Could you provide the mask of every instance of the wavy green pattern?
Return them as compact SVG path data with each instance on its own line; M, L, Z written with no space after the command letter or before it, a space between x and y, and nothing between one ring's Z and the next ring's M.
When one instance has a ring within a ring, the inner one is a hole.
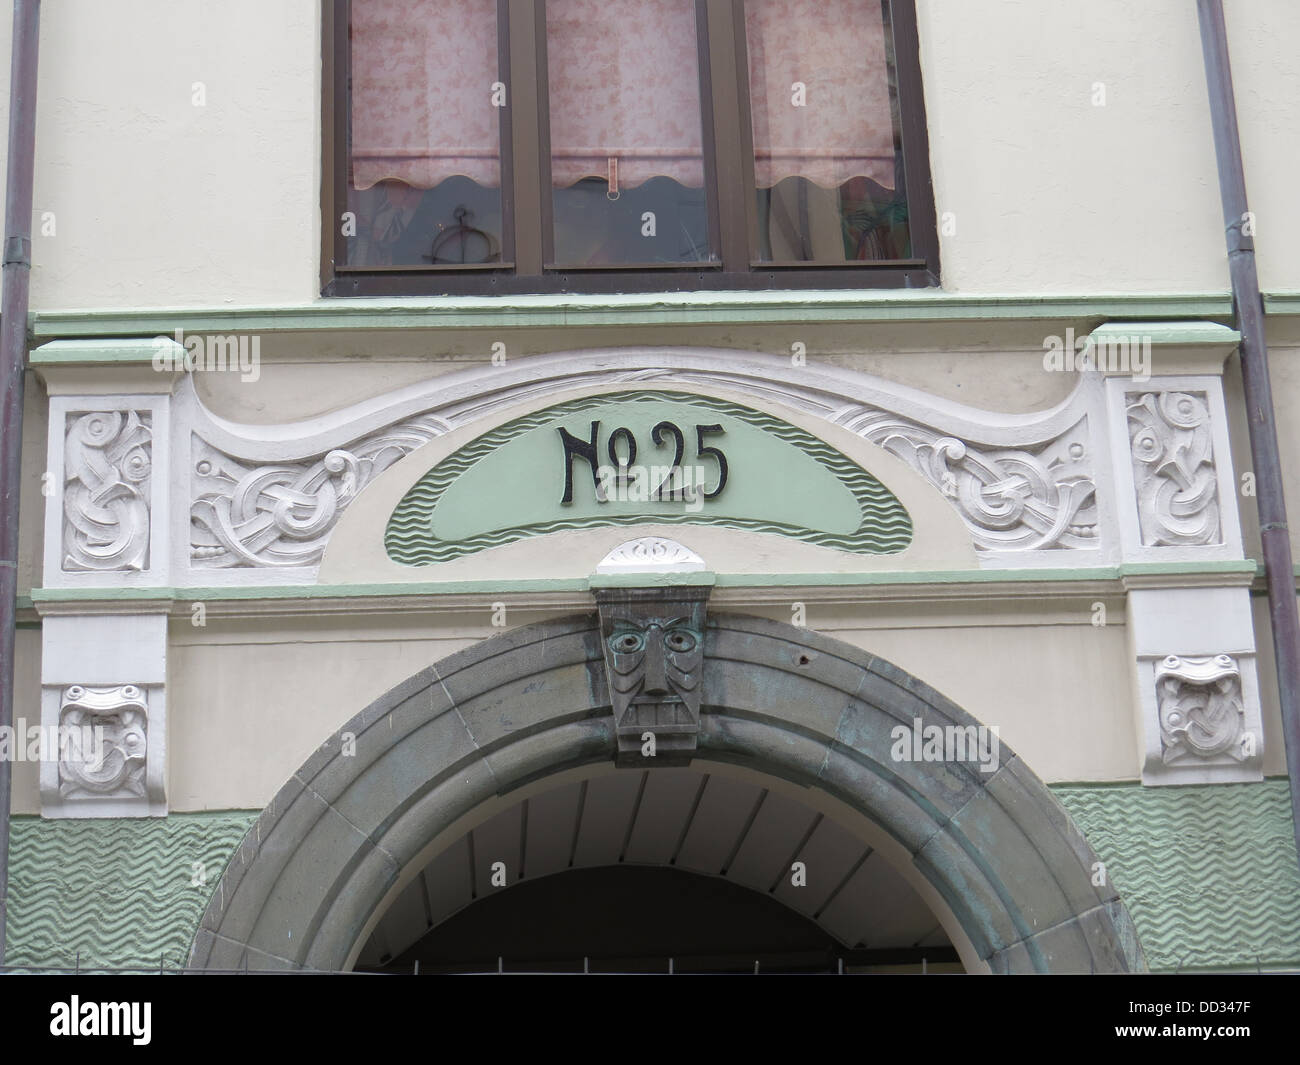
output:
M1293 837L1287 781L1270 780L1259 783L1168 787L1059 785L1052 789L1086 835L1132 915L1150 970L1233 967L1300 967L1300 876Z
M1300 967L1300 879L1292 835L1287 781L1271 780L1256 784L1145 788L1138 785L1057 785L1051 789L1084 832L1130 911L1151 970ZM66 820L14 817L12 826L6 962L13 967L73 967L129 967L156 968L161 958L169 969L183 964L200 917L227 862L256 817L255 811L212 814L173 814L165 818ZM194 861L203 862L207 884L194 885Z
M230 857L256 817L256 812L173 814L163 818L46 820L36 817L15 817L11 823L6 965L39 968L125 968L174 969L184 965L199 919ZM202 863L203 883L196 884L196 862Z
M825 442L803 430L764 413L714 398L671 392L642 390L593 396L561 404L515 419L477 438L426 473L405 495L391 516L385 534L385 548L392 561L414 566L443 562L531 536L572 529L647 524L706 524L783 535L822 546L861 553L886 554L902 551L912 541L912 519L895 496L882 483ZM726 517L702 518L693 514L657 515L652 519L639 515L620 515L542 522L509 527L458 541L438 541L432 534L432 512L449 486L481 459L518 435L562 417L614 402L655 402L659 401L682 402L744 421L796 447L836 475L852 493L861 510L862 521L852 535L837 535L778 522Z

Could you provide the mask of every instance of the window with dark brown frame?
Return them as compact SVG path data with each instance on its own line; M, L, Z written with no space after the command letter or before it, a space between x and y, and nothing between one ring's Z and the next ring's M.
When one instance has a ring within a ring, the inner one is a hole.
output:
M758 289L919 287L939 284L938 248L913 0L325 0L322 294L329 296Z

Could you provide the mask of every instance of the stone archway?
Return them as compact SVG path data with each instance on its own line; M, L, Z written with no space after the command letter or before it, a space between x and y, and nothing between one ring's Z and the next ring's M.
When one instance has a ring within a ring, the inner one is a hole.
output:
M205 912L191 950L191 967L214 969L339 969L347 966L374 910L426 845L479 805L556 772L615 758L616 744L599 619L593 613L530 625L481 642L412 676L362 711L319 748L271 801L232 858ZM879 658L814 632L752 616L714 613L708 616L698 741L699 756L738 764L826 793L872 821L906 851L913 866L946 903L977 957L994 972L1116 972L1145 968L1133 925L1113 885L1093 885L1094 854L1061 805L1016 754L1003 747L997 771L987 774L962 762L891 760L891 731L898 725L978 726L973 718L927 685Z

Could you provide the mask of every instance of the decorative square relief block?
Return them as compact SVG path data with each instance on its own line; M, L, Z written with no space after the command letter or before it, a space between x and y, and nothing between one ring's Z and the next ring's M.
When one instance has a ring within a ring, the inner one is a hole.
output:
M1124 559L1182 561L1243 558L1235 480L1227 434L1227 423L1219 377L1156 377L1139 385L1114 377L1107 381L1116 487Z
M90 688L73 685L63 690L60 701L59 724L61 742L59 754L59 791L62 798L113 796L146 797L145 775L147 754L147 694L134 684L106 688Z
M1210 416L1206 391L1127 392L1126 408L1142 545L1146 546L1195 546L1223 544L1223 536Z
M1164 764L1175 764L1192 759L1227 755L1239 762L1255 754L1256 736L1245 729L1240 670L1235 660L1228 655L1182 657L1170 655L1156 664L1157 701Z
M135 586L167 583L168 397L153 395L123 396L51 396L49 443L46 478L47 492L44 583L48 587Z
M1144 728L1145 754L1142 777L1145 784L1176 784L1262 780L1263 733L1261 727L1254 655L1170 655L1140 659L1138 669Z
M42 667L40 781L42 815L51 818L156 816L166 814L166 613L149 614L53 615L45 617L42 628Z
M43 816L49 817L119 817L165 815L165 697L162 685L45 686L42 698L42 746L40 775Z
M144 570L149 562L152 444L152 417L149 411L69 411L66 424L63 505L64 523L62 569L67 570Z
M1144 784L1182 784L1262 780L1264 738L1249 587L1233 587L1180 587L1133 589L1128 594L1128 624L1133 656Z

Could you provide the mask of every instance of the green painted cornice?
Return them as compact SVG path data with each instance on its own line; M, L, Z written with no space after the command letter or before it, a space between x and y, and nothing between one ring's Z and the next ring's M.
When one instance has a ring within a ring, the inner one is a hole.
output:
M1264 293L1263 298L1266 314L1289 315L1300 314L1300 292L1290 291L1284 292Z
M1013 295L974 295L927 290L823 290L582 295L554 294L501 297L366 298L324 300L300 305L134 309L37 310L30 315L31 333L37 342L57 339L173 336L176 329L197 333L494 328L565 328L603 326L872 323L998 320L1227 318L1232 311L1228 293L1189 294Z
M851 573L711 573L717 591L746 602L774 594L784 601L795 592L812 599L863 602L870 600L1022 598L1028 600L1083 595L1122 595L1130 587L1243 587L1255 580L1256 564L1252 559L1203 562L1144 563L1060 569L1034 568L1018 569L883 571ZM555 607L587 602L590 589L608 582L602 575L593 577L439 581L342 585L262 585L239 587L76 588L32 589L31 598L40 615L99 613L187 613L195 603L226 604L219 612L276 613L343 613L458 609L507 595ZM671 584L678 575L637 574L620 579L619 583ZM700 573L681 573L682 583L700 583Z
M1202 321L1142 322L1136 321L1126 321L1117 323L1105 323L1093 330L1090 336L1100 341L1112 337L1130 337L1136 334L1150 339L1153 345L1205 346L1234 345L1240 344L1241 334L1236 330L1218 323Z

